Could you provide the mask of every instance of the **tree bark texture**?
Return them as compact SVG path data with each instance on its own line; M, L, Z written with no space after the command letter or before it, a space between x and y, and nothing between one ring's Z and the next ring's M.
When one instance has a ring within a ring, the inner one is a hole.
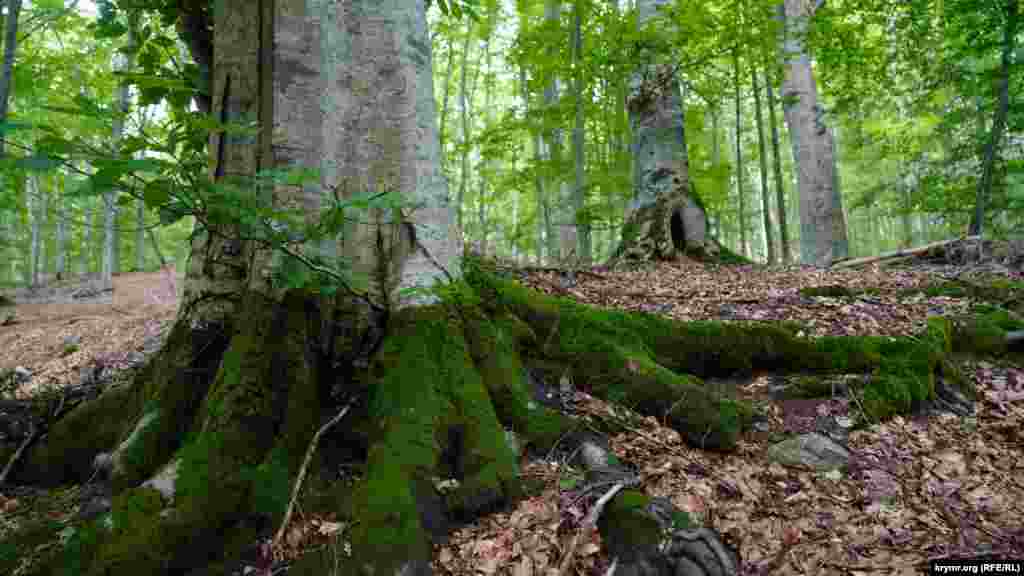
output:
M834 138L825 121L825 112L820 103L810 58L804 42L809 18L813 18L813 5L801 0L784 0L783 7L785 36L783 41L784 77L781 91L785 118L789 129L797 171L800 202L801 260L804 264L825 266L848 255L847 229L837 182Z
M695 198L689 177L686 150L682 98L672 65L656 61L656 56L634 73L631 83L628 105L633 137L635 200L623 229L623 240L613 255L613 260L628 259L672 259L683 253L717 253L717 245L706 238L707 219L703 206ZM638 4L638 26L643 28L658 15L665 0L641 0Z

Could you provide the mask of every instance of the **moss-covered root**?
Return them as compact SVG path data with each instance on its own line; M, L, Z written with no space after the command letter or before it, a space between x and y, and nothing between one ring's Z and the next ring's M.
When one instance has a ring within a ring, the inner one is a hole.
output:
M370 410L376 425L368 455L367 472L353 496L351 514L355 522L352 535L353 557L344 574L393 574L404 567L421 565L429 560L431 545L444 519L432 479L436 477L459 479L459 486L445 496L447 509L456 516L466 516L493 506L515 496L518 491L516 460L494 411L488 391L474 365L459 325L460 317L441 306L404 310L391 318L388 334L373 364Z
M54 486L68 482L84 482L92 475L94 458L100 453L115 447L123 439L131 435L133 446L129 455L125 450L118 450L118 474L122 485L129 485L143 479L162 465L178 446L185 432L191 425L199 402L207 391L227 342L224 326L192 327L187 318L180 318L172 329L163 348L135 376L131 384L110 389L98 398L82 405L53 425L45 441L31 448L24 466L17 472L16 481Z
M536 338L529 326L511 314L502 314L493 319L486 316L480 308L473 303L462 303L459 309L464 320L464 329L471 356L486 385L499 420L518 434L524 444L539 452L547 452L573 429L574 423L562 414L535 401L527 385L526 372L520 354L520 349L536 346Z
M711 529L694 527L689 516L664 499L652 498L638 491L624 490L608 505L597 524L610 556L616 558L626 574L684 574L690 576L737 576L739 572L739 557Z
M317 342L321 318L313 299L301 294L288 295L283 302L267 301L254 293L245 305L247 324L232 338L196 420L191 436L174 456L177 463L173 495L163 494L150 488L132 488L121 493L115 501L108 521L93 524L66 550L61 561L78 563L77 574L96 575L187 573L189 569L205 565L223 553L226 535L237 533L243 519L280 520L290 480L318 423L316 358L309 352L310 342ZM298 401L304 405L301 411L294 408Z

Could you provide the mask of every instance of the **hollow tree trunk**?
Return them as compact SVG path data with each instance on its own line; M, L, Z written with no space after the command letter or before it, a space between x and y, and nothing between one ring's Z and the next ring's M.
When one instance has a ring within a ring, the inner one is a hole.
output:
M688 173L682 100L673 65L654 61L644 65L633 77L628 103L634 146L635 202L623 228L623 240L613 255L613 260L628 259L669 259L685 252L715 254L718 245L706 237L707 217L702 205L695 200ZM665 0L645 0L638 3L638 26L643 27L657 16Z

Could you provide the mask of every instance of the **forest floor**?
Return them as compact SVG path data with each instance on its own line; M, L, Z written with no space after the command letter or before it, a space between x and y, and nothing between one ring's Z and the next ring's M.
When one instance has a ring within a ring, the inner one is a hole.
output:
M98 365L115 370L139 362L141 353L152 348L174 317L177 308L176 277L173 268L155 272L118 274L113 277L113 297L109 292L92 294L84 299L70 296L83 285L94 282L94 277L84 282L72 280L34 292L23 290L7 293L18 305L12 308L0 308L0 321L6 316L5 310L13 310L14 316L11 325L0 326L0 371L21 366L32 373L30 385L17 391L18 398L32 394L40 388L61 387L78 382L80 373Z
M610 440L612 451L640 471L645 492L667 498L702 524L715 527L740 549L746 574L920 574L930 558L995 554L1024 560L1024 366L1001 360L969 361L963 367L980 392L973 416L961 417L936 410L855 429L848 438L852 464L843 472L822 473L786 467L768 461L765 448L781 438L813 430L821 417L845 418L857 408L848 398L779 401L769 406L769 427L746 433L735 452L722 455L687 447L676 432L650 417ZM930 315L966 313L974 303L967 297L931 296L908 290L944 279L1024 279L1024 274L993 262L968 266L929 262L839 270L765 266L715 267L684 261L623 271L589 267L570 274L552 269L520 269L516 273L526 285L593 305L662 314L680 320L796 320L814 335L909 335L919 332ZM17 324L0 327L0 369L21 366L32 372L32 385L72 386L92 366L132 365L157 347L175 312L173 272L117 275L112 302L60 304L21 303L14 308ZM587 510L571 479L579 475L563 462L543 460L524 463L522 471L543 486L517 505L456 530L435 553L435 575L555 576L565 544ZM603 575L609 563L595 531L577 550L575 574ZM29 510L27 490L9 490L0 497L0 535ZM299 518L289 529L292 551L324 542L314 528L319 519ZM852 297L805 297L800 288L831 285L872 290ZM736 384L750 398L764 400L773 375L755 374ZM577 390L574 400L576 413L623 413ZM58 521L75 517L78 498L63 496L45 514Z

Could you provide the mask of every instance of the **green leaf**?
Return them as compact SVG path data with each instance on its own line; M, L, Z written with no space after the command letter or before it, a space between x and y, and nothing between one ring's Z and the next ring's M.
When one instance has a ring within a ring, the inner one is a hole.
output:
M144 200L147 205L151 207L158 207L168 202L171 196L171 183L165 180L154 180L146 184L143 193Z

